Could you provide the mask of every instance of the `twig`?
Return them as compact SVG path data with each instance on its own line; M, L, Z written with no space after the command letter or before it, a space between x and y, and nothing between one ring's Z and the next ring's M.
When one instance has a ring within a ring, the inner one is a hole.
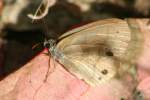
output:
M32 14L28 14L27 16L32 19L35 20L41 19L47 15L50 7L52 7L56 2L56 0L43 0L41 4L39 6L34 15ZM42 5L43 3L45 5L45 9L44 12L39 15L36 14L39 12L39 11Z

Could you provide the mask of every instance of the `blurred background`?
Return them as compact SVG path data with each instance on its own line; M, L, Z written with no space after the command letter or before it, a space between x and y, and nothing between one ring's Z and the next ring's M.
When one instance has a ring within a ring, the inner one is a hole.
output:
M96 20L115 17L116 18L120 18L122 19L131 17L132 18L149 18L150 16L150 0L44 0L46 1L40 0L0 0L0 56L0 78L2 79L3 78L12 72L16 70L25 64L38 54L44 48L43 46L44 38L56 38L63 33L73 28ZM41 8L43 13L47 8L49 10L48 11L42 19L37 20L33 20L26 15L30 14L34 14L41 3L44 5ZM34 49L31 48L38 43L42 43L38 46Z

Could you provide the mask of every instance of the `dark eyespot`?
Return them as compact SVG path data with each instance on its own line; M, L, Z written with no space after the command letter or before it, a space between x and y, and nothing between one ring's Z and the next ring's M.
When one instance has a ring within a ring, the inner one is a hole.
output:
M110 51L106 51L106 55L109 56L113 56L113 52L109 50Z
M102 74L106 75L108 72L109 71L105 69L101 71Z

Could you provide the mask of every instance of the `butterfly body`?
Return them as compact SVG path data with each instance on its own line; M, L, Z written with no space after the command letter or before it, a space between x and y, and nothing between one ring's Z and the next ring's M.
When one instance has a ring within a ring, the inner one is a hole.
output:
M58 61L63 65L64 65L64 68L77 77L84 80L86 82L92 86L96 86L102 83L104 83L112 79L117 77L118 75L122 75L127 72L130 67L134 64L137 57L137 54L140 52L141 48L141 44L143 40L138 27L133 25L136 22L132 20L133 19L127 21L118 19L105 19L107 20L102 20L94 22L72 30L66 33L59 37L59 41L56 45L52 45L49 47L49 51L56 59Z

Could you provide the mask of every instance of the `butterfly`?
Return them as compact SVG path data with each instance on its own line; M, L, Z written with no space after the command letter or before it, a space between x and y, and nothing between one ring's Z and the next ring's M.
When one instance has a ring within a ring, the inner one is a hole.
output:
M64 66L64 68L74 75L80 79L84 80L87 83L92 86L97 86L110 80L116 78L121 77L125 74L128 73L133 74L129 72L131 68L134 65L137 58L141 51L141 44L143 43L142 36L140 32L139 28L134 19L120 20L122 19L106 19L104 20L100 20L80 27L72 30L63 34L63 35L59 37L57 41L50 39L44 42L44 46L47 47L51 55L55 59Z

